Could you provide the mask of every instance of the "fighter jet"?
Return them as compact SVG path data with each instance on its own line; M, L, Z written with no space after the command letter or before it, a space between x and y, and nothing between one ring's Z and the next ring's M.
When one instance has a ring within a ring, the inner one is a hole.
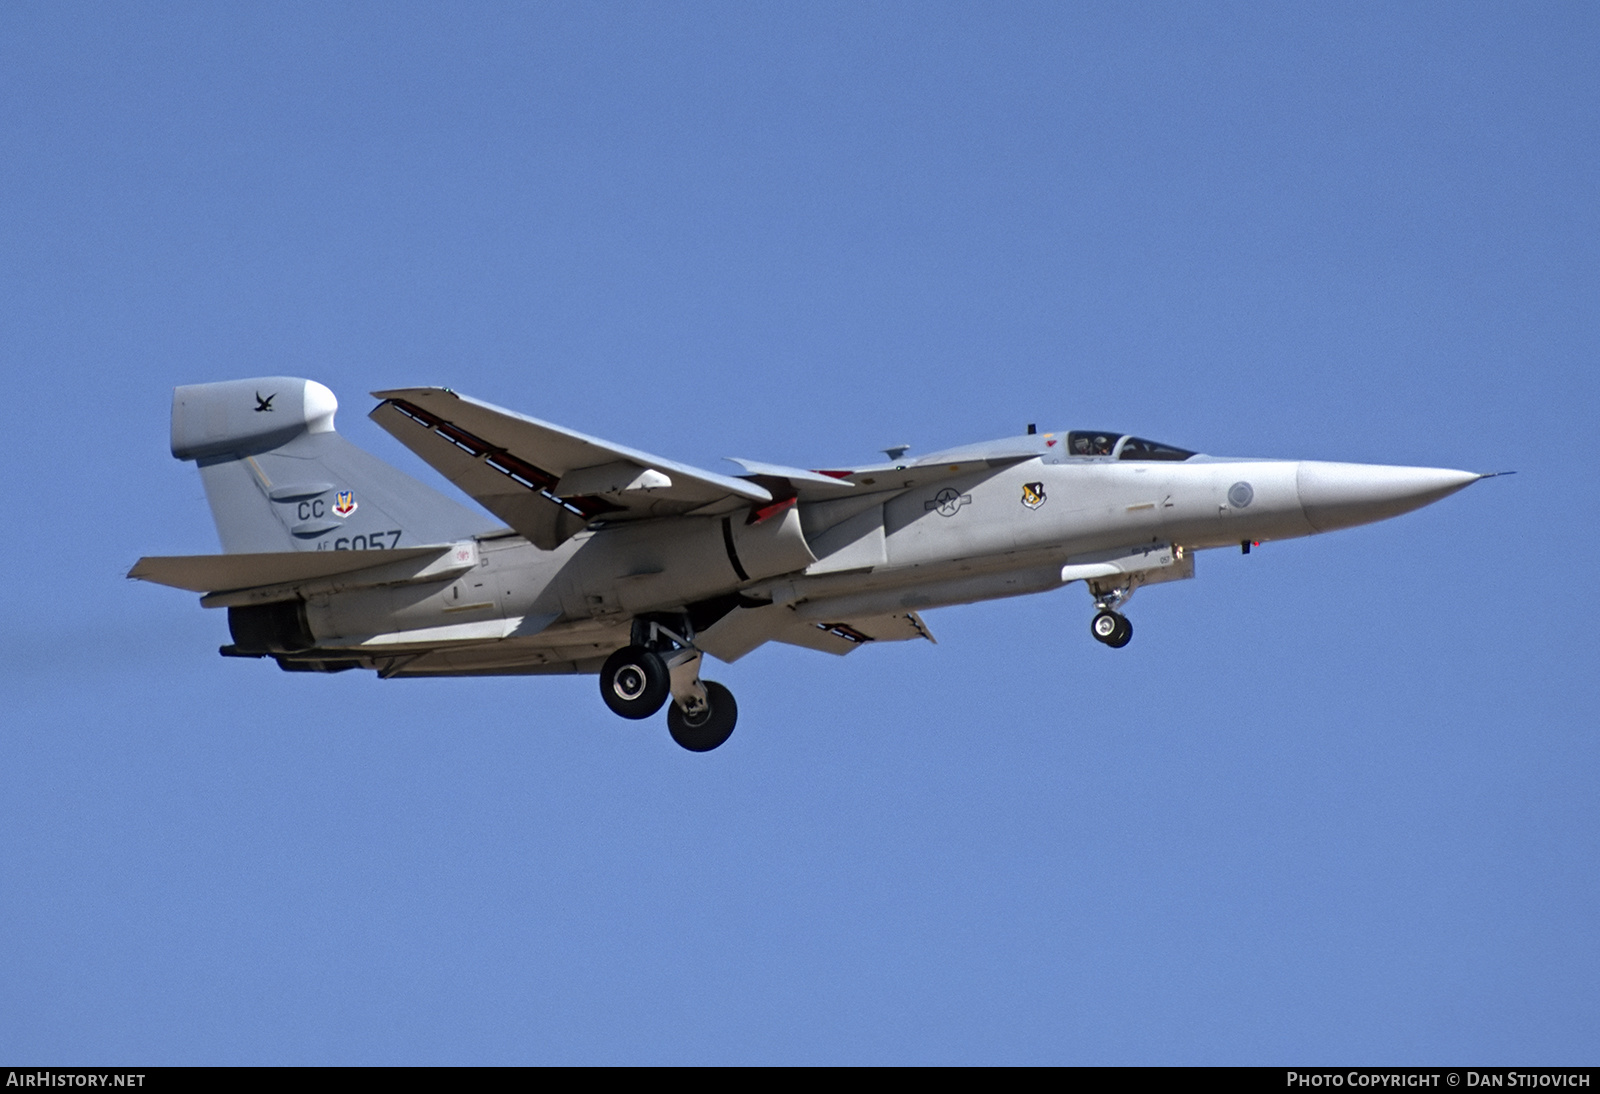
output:
M841 655L880 641L933 640L923 610L1038 592L1082 581L1093 602L1090 635L1110 648L1127 646L1133 631L1124 606L1139 587L1193 577L1197 552L1306 536L1383 520L1437 501L1487 476L1460 470L1267 459L1222 459L1116 431L1037 432L908 458L908 445L885 449L885 462L815 471L735 458L733 475L700 469L519 414L440 387L379 391L371 418L483 508L470 509L357 448L335 432L336 398L327 387L306 379L271 377L178 387L173 394L171 453L199 467L224 554L142 558L128 576L201 593L206 608L226 608L231 639L223 656L272 659L286 671L374 670L381 678L596 673L604 703L622 718L648 719L664 708L671 738L690 751L714 750L733 733L738 709L730 690L699 675L705 654L730 663L772 640Z

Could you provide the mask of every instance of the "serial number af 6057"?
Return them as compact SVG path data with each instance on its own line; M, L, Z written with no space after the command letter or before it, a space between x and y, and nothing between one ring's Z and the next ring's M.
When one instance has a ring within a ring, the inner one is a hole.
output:
M325 542L318 545L318 550L391 550L397 548L402 533L400 529L360 534L349 537L339 537L331 542Z

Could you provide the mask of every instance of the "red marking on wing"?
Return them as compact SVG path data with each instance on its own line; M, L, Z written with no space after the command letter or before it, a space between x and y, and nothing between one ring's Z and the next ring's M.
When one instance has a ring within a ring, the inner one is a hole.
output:
M756 524L764 521L783 512L797 503L797 496L792 495L786 498L778 499L764 506L753 507L747 520L747 524Z

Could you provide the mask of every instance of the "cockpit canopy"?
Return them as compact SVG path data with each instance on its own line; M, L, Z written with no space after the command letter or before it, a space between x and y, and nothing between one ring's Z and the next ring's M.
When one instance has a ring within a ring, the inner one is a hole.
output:
M1183 461L1197 454L1191 451L1132 436L1100 431L1072 431L1067 434L1067 455L1083 457L1111 457L1123 460L1164 461Z

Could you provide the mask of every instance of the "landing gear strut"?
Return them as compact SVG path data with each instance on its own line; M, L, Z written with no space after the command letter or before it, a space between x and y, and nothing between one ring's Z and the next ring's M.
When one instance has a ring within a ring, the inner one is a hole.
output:
M677 744L693 752L707 752L723 744L733 732L737 719L737 705L730 691L720 684L698 678L702 654L693 644L693 631L687 618L640 617L633 621L632 643L609 656L600 674L601 697L615 714L632 719L650 718L666 704L669 733Z
M1109 610L1102 610L1096 614L1091 623L1091 633L1099 641L1112 648L1120 648L1127 645L1132 636L1132 623L1119 613Z

